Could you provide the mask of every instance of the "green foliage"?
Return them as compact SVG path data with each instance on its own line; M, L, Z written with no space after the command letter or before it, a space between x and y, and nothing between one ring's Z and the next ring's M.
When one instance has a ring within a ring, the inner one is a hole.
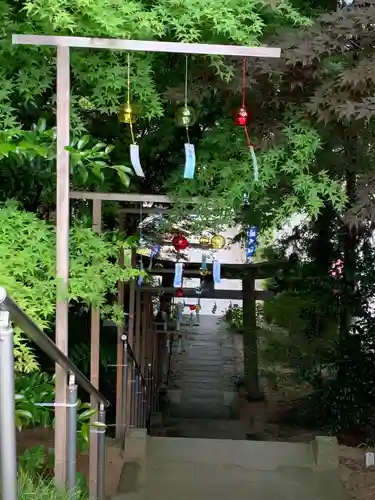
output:
M18 209L14 203L7 203L0 208L0 283L8 292L22 309L43 329L49 329L55 310L56 291L55 228L44 221L39 220L36 215ZM131 278L138 276L139 271L126 266L121 267L116 263L120 248L127 248L127 243L117 234L99 236L90 229L76 225L70 229L70 267L69 300L83 303L87 308L91 306L102 306L105 314L119 323L125 319L118 316L118 311L107 303L107 295L116 292L117 280L127 281ZM16 330L15 343L16 367L18 371L30 372L37 367L31 352L20 338L20 332Z
M230 330L237 332L241 331L243 327L243 309L239 307L234 307L236 308L229 308L225 313L224 319L226 322Z
M23 471L21 470L18 476L18 500L87 500L88 496L85 490L74 492L76 493L62 491L56 487L53 480L47 479L35 474L31 471Z
M195 179L183 182L176 178L170 188L177 201L184 200L175 210L175 217L182 217L188 203L194 195L206 199L197 209L200 218L199 225L206 228L212 225L212 213L221 215L220 224L229 224L238 213L250 223L256 224L263 229L280 225L297 212L303 211L315 218L323 206L325 200L330 200L337 210L341 210L344 205L345 197L341 186L330 178L325 171L316 172L314 168L316 155L321 146L318 133L305 122L292 120L283 130L283 138L279 145L264 152L258 153L259 173L259 181L253 179L253 167L242 131L230 125L220 124L205 136L197 152L199 162ZM243 202L245 192L249 195L249 214L243 214Z
M82 451L87 451L89 447L90 429L95 428L98 432L102 431L105 432L106 425L98 421L92 421L92 418L97 414L97 410L91 407L91 403L82 403L80 400L78 403L77 429L79 446Z
M38 102L47 109L47 97L53 89L54 79L54 52L51 48L17 47L11 46L7 38L9 34L27 32L47 34L59 34L131 39L155 40L159 39L192 42L228 43L257 45L268 23L283 19L291 24L308 24L307 18L298 14L288 0L267 4L259 0L248 2L241 0L224 1L184 0L176 3L164 0L152 5L147 2L127 0L119 4L114 0L87 1L79 0L56 4L51 0L27 0L23 11L13 11L12 3L2 0L1 5L1 22L3 39L3 51L0 60L3 71L2 79L7 84L1 86L4 118L12 127L16 119L10 108L15 95L30 108ZM107 114L115 114L126 92L126 53L99 50L94 52L74 50L72 56L72 69L74 77L74 100L78 105L74 111L73 117L80 132L85 125L82 121L82 115L91 111ZM134 98L139 103L143 117L152 118L163 115L162 99L156 82L164 72L169 55L132 54L132 89ZM215 58L212 62L221 71L223 66L221 59Z
M0 174L0 200L4 201L13 198L19 199L25 207L39 208L37 204L41 202L54 206L55 202L56 182L56 135L55 130L47 127L45 119L39 119L37 124L33 124L30 130L16 129L9 129L0 131L0 159L2 163L2 168ZM77 189L103 189L114 172L122 185L128 187L130 183L131 168L124 165L113 165L110 155L115 146L95 141L87 135L80 137L74 137L70 146L66 148L70 153L70 170L73 186Z
M24 453L18 458L19 465L22 471L34 474L39 474L43 473L45 468L46 462L46 454L44 445L37 445L30 448L26 449Z
M266 60L249 60L249 73L255 76L251 84L252 102L262 117L256 127L266 132L269 141L278 134L284 113L293 105L318 132L321 140L321 148L317 156L317 168L327 172L330 178L343 182L347 174L355 172L357 176L356 194L348 207L349 222L353 224L367 219L373 212L374 151L374 119L375 113L374 98L375 80L372 73L373 59L374 31L372 27L375 5L373 0L352 3L340 2L342 7L334 6L331 12L321 12L312 25L298 29L279 30L278 35L271 42L282 48L282 58L271 63ZM350 42L347 35L350 31Z
M55 122L55 49L50 47L17 46L10 43L11 33L31 33L93 36L113 38L237 44L258 45L266 32L273 31L276 24L299 25L309 24L309 20L294 9L288 0L266 3L261 0L235 0L225 1L184 0L177 2L163 0L152 5L146 0L126 0L120 4L113 0L88 1L78 0L56 4L53 0L26 0L23 9L16 8L9 0L0 0L1 45L0 50L1 73L0 112L1 126L4 130L27 129L41 116L45 118L49 127ZM72 82L71 132L73 140L81 139L86 132L96 140L116 146L111 153L111 166L100 169L83 166L75 167L73 180L76 187L101 189L103 172L107 190L119 191L128 180L130 134L128 127L118 123L117 112L127 96L127 53L123 51L72 49L71 54ZM166 174L179 167L183 140L174 122L175 107L183 101L185 58L179 55L135 52L130 54L131 96L138 117L136 126L142 161L148 180L148 187L159 191ZM43 201L52 204L54 176L53 161L37 158L32 164L28 161L6 168L7 172L0 173L0 187L3 183L7 195L31 203L24 208L35 211ZM221 57L191 56L189 60L189 92L198 109L203 130L217 118L210 113L211 102L218 99L217 88L222 82L232 80L234 72L232 63ZM195 132L200 133L200 126Z
M38 372L27 375L21 374L17 374L15 389L16 393L15 397L16 409L16 425L19 431L26 427L34 427L41 426L45 427L54 426L54 410L53 403L55 400L55 388L52 377L43 372ZM78 445L81 451L87 451L89 442L90 432L90 427L102 428L102 424L92 419L97 413L96 409L92 408L90 403L82 403L79 399L77 407L77 435ZM42 454L40 447L31 449L24 456L23 462L27 465L30 461L35 452L38 456ZM35 469L38 469L41 473L41 466L36 464L36 462L41 462L44 467L46 464L44 448L43 450L43 461L39 460L35 460Z
M281 293L272 301L265 303L264 308L265 319L269 323L284 329L285 335L278 334L270 338L263 352L263 359L281 366L292 368L298 380L309 384L318 389L322 383L322 379L334 371L334 354L336 349L337 335L337 308L336 315L332 315L332 303L331 298L323 293L319 296L318 289L312 291L312 283L307 283L315 278L306 278L303 282L307 289L306 291L285 291Z
M90 363L90 346L84 342L76 343L71 347L69 347L69 356L71 360L84 374L89 375ZM100 364L105 370L110 363L115 363L116 355L116 346L114 345L104 344L100 346Z
M16 405L16 425L19 430L26 426L40 426L47 427L52 426L53 420L53 407L51 404L55 401L54 393L55 389L52 377L43 372L36 372L29 374L18 374L15 379ZM52 406L42 406L44 403Z

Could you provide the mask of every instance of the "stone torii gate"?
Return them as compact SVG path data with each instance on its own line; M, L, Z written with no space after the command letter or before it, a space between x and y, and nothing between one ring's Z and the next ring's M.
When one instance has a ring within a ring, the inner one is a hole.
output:
M56 229L57 275L59 286L56 304L56 344L66 355L68 350L68 307L67 294L69 275L69 254L68 241L70 212L69 207L69 152L65 149L70 143L70 47L80 48L189 54L214 55L253 57L280 58L280 48L178 43L158 41L150 41L92 38L68 36L54 36L19 34L14 34L11 41L15 44L41 46L55 46L57 50L57 108L56 113L57 127L56 194ZM55 383L56 387L55 432L55 474L57 484L64 485L66 478L66 406L66 374L57 365ZM96 466L97 444L94 437L90 443L90 493L95 491L97 474ZM98 379L99 367L91 365L90 378L94 386L98 387ZM92 311L93 318L99 317L99 311ZM99 335L96 331L96 339L99 344Z

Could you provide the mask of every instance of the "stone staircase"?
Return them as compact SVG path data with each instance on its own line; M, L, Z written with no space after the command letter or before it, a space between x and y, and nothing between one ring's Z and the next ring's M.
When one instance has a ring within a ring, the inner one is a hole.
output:
M234 390L235 365L233 360L234 352L232 337L225 328L224 324L218 324L215 316L201 316L199 325L182 330L183 338L182 347L174 344L171 366L171 380L169 393L170 403L170 417L185 419L189 418L200 419L230 419L230 412L229 405L235 394Z
M186 332L184 353L177 347L172 359L172 387L169 393L171 401L169 413L166 417L165 437L152 436L142 429L129 430L126 441L125 464L115 500L228 500L232 498L239 500L346 500L345 494L338 475L338 442L331 438L318 438L312 443L267 442L246 440L247 425L243 422L230 419L229 405L234 393L234 380L235 370L231 337L222 325L217 325L215 318L202 316L199 328L193 327Z

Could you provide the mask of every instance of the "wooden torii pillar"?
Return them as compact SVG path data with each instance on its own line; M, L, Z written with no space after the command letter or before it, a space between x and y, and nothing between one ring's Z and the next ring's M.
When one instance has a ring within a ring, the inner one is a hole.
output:
M56 231L57 265L56 273L60 283L56 306L56 344L66 355L68 351L68 302L66 297L69 275L69 251L68 244L69 222L69 154L66 148L70 142L69 134L70 126L70 47L113 50L175 53L186 54L219 55L241 57L255 57L280 58L280 48L266 47L254 47L225 45L176 43L171 42L112 39L66 36L56 36L15 34L11 36L13 44L40 46L57 46L57 125L56 196L57 212ZM55 457L55 474L57 484L63 486L66 481L66 374L57 367L55 381L56 391ZM90 485L95 484L97 479L91 478ZM94 492L90 490L90 497L95 498ZM91 365L91 370L99 368Z

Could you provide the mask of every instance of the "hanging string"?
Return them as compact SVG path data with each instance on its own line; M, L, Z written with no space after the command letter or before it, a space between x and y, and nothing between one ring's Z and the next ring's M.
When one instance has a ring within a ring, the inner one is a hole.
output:
M130 75L130 55L128 52L127 57L127 107L130 111L131 108L130 97L131 92L130 91L131 84ZM135 139L134 133L132 120L132 116L130 116L130 124L129 122L131 135L132 140L132 144L136 144Z
M189 56L185 55L185 99L185 111L188 107L188 57ZM187 143L190 144L190 140L188 126L189 126L187 122L186 124L186 129Z
M245 103L246 85L246 59L247 58L243 57L242 64L242 108L245 108Z
M143 236L142 231L143 211L143 204L141 201L140 208L140 214L139 231L139 246L141 250L140 257L140 269L142 272L144 268L143 264L142 246L142 238ZM138 286L141 286L143 281L143 277L139 276L138 282Z

